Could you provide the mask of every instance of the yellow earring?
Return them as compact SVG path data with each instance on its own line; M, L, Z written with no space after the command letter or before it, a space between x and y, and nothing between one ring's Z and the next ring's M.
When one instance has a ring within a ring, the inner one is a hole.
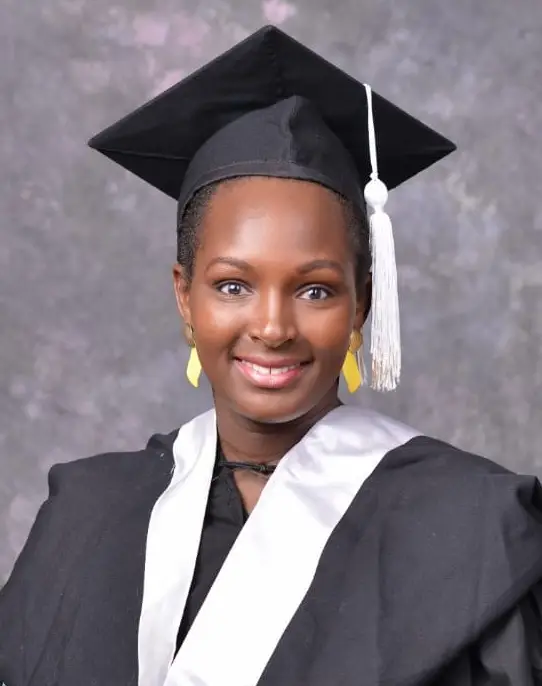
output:
M354 393L363 383L362 369L358 361L358 354L363 345L363 336L360 331L354 330L351 334L349 347L343 364L342 371L349 392Z
M192 386L198 387L202 368L198 353L196 348L193 329L191 325L187 324L185 326L185 336L188 344L191 348L189 359L186 370L187 377Z

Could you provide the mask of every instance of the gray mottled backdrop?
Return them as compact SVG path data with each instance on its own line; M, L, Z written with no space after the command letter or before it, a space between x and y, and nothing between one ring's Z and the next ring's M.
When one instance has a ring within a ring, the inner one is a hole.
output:
M168 431L210 404L209 389L192 391L183 379L187 352L182 343L170 283L170 267L174 258L174 207L170 201L84 146L89 136L265 23L273 22L456 140L461 151L395 193L393 203L402 296L405 368L403 385L396 394L378 398L366 390L360 399L425 431L487 455L513 469L541 474L542 337L542 0L491 1L487 0L262 0L154 0L50 0L46 2L3 0L0 6L1 227L0 262L0 583L7 576L45 493L49 466L104 450L139 447L153 431Z

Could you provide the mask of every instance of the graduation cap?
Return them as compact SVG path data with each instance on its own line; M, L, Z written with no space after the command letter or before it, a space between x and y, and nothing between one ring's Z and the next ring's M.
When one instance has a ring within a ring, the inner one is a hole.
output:
M373 210L370 216L373 288L371 348L373 388L387 390L397 387L401 363L399 316L395 256L391 223L384 209L387 192L455 150L454 144L272 25L266 26L91 139L89 145L177 201L179 218L196 192L206 185L224 179L254 175L300 179L316 182L333 190L364 209L366 204Z

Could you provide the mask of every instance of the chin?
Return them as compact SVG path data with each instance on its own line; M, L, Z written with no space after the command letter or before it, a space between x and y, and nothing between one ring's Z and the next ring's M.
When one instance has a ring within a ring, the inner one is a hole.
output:
M287 400L278 392L274 398L267 395L255 401L235 402L234 404L237 412L245 418L257 423L273 425L287 423L294 421L307 414L314 408L314 403L305 398L297 401Z
M298 419L311 410L313 403L308 402L304 399L300 401L295 402L293 398L286 399L282 393L277 393L275 397L265 394L257 398L244 398L232 399L235 411L243 417L259 424L284 424Z

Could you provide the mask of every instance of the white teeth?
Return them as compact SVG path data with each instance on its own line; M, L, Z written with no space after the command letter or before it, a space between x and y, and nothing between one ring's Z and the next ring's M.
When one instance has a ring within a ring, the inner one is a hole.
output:
M293 365L277 368L265 367L248 362L244 362L251 367L260 374L264 374L277 375L297 368L300 365Z

